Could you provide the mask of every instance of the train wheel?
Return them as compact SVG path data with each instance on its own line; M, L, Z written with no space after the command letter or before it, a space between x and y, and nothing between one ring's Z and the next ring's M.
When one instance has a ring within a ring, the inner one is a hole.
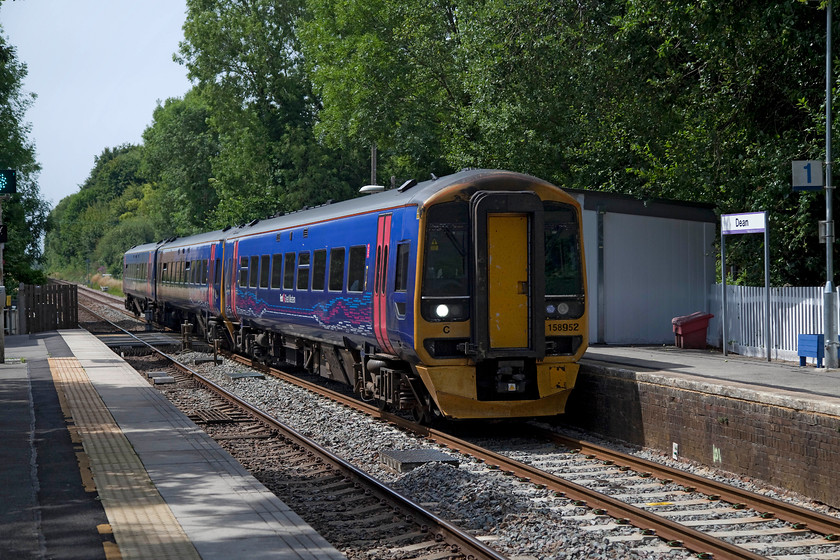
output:
M438 424L443 418L443 417L430 395L425 395L420 403L419 401L412 410L412 415L415 421L426 426L432 426Z

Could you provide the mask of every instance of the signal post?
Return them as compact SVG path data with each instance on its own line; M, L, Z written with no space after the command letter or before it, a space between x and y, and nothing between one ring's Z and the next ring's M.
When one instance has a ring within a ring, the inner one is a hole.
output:
M0 170L0 303L0 307L3 311L2 320L0 320L0 363L5 363L5 319L6 291L4 279L4 254L5 244L7 240L7 228L2 219L2 203L10 198L10 195L16 193L16 170L10 169L5 170Z

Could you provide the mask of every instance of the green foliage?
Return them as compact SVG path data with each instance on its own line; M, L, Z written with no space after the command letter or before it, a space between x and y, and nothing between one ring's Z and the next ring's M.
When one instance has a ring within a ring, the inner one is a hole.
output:
M142 148L138 146L125 145L115 148L106 148L96 160L90 175L77 193L62 200L50 214L51 226L45 238L45 253L48 270L78 276L102 266L113 271L121 271L122 252L134 245L152 240L152 228L131 227L120 222L135 222L143 219L131 215L129 208L139 207L138 197L145 193L141 187L147 180L141 175ZM116 245L122 248L118 254L112 248ZM113 229L121 233L120 237L114 237ZM103 240L107 245L98 248Z
M210 127L208 123L210 112L205 102L196 91L190 91L183 99L170 99L156 108L153 114L153 123L144 133L143 169L147 177L156 185L160 199L156 204L161 214L157 219L162 223L169 223L173 232L178 235L186 235L208 230L211 216L218 203L218 198L211 182L212 175L211 162L219 150L218 136Z
M373 143L378 146L380 161L379 167L387 177L393 175L399 178L426 177L432 172L441 175L453 170L446 157L443 141L453 133L453 120L458 110L468 102L463 91L463 61L457 56L462 26L454 2L408 3L385 0L309 0L307 16L300 25L304 53L317 91L323 102L319 117L318 131L330 145L364 154Z
M184 30L186 39L181 45L181 62L187 66L190 78L197 82L211 113L208 122L219 138L219 153L211 162L214 186L219 202L213 221L218 227L299 208L304 201L310 204L324 202L331 198L352 196L351 184L358 184L359 165L347 166L341 155L330 151L317 142L312 128L317 109L299 51L295 25L303 10L302 1L254 0L248 2L231 0L190 0Z
M424 3L383 0L190 0L178 57L196 86L182 99L170 99L156 108L142 145L106 149L80 191L55 207L46 244L50 267L84 267L91 258L115 271L121 246L233 224L353 195L367 181L370 145L378 147L380 183L439 175L464 167L497 167L535 174L566 188L603 190L636 196L713 203L721 213L767 210L770 216L774 283L822 284L825 249L816 240L816 222L826 214L820 194L790 192L790 160L823 159L825 3L768 1L629 0L625 2L533 0L439 0ZM729 262L737 266L739 282L761 283L758 236L744 236L728 246Z
M35 148L28 138L30 127L24 120L24 113L34 99L34 95L24 93L20 87L26 75L26 67L18 60L14 47L8 44L0 29L0 129L0 168L17 169L17 194L2 203L2 221L8 226L8 241L5 245L3 275L0 282L13 289L19 282L42 283L46 277L40 268L41 252L41 237L47 224L48 204L41 199L37 179L40 168L35 160Z

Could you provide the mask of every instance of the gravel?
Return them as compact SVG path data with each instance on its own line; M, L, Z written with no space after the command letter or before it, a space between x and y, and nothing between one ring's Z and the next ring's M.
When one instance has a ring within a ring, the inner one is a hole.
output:
M645 546L610 541L618 535L638 534L638 530L628 527L600 532L595 526L610 522L608 518L594 516L588 508L574 506L571 501L487 467L474 459L443 450L461 463L456 467L440 463L429 463L407 473L396 473L380 464L379 451L426 448L441 449L426 440L409 434L297 387L269 378L262 380L254 378L231 379L230 375L247 370L246 366L225 359L221 365L203 364L193 368L279 419L447 520L474 531L486 539L501 552L516 560L544 559L687 558L694 556L683 549L668 549L656 541ZM615 443L600 441L601 445L613 447L653 461L665 464L837 516L837 511L781 489L770 487L752 479L736 476L684 460L674 461L668 455L652 450L635 450ZM182 353L178 358L185 363L207 355L196 353ZM114 320L125 321L125 315L111 310ZM498 442L498 446L511 446L510 438Z
M197 371L275 416L280 420L442 517L487 538L502 553L519 560L535 558L550 560L559 559L690 558L686 550L648 551L622 543L608 542L607 536L636 533L637 529L626 527L608 532L582 529L607 522L608 518L594 516L588 508L574 506L571 501L488 467L476 460L442 449L422 438L409 434L302 389L274 379L231 379L231 375L247 370L246 366L225 359L221 365L204 364L193 366ZM396 473L381 464L379 451L417 449L438 449L459 461L458 467L440 463L429 463L406 473ZM179 359L188 364L204 354L181 353Z

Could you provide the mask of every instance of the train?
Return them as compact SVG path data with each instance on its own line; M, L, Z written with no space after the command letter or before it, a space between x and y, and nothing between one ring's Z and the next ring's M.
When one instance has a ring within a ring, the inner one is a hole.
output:
M408 413L420 421L548 417L563 413L588 341L588 309L581 208L573 196L544 180L511 171L471 169L421 182L408 180L399 187L210 232L135 246L124 254L123 286L126 310L177 330L185 322L209 342L267 364L291 364L317 375L349 385L365 400Z

